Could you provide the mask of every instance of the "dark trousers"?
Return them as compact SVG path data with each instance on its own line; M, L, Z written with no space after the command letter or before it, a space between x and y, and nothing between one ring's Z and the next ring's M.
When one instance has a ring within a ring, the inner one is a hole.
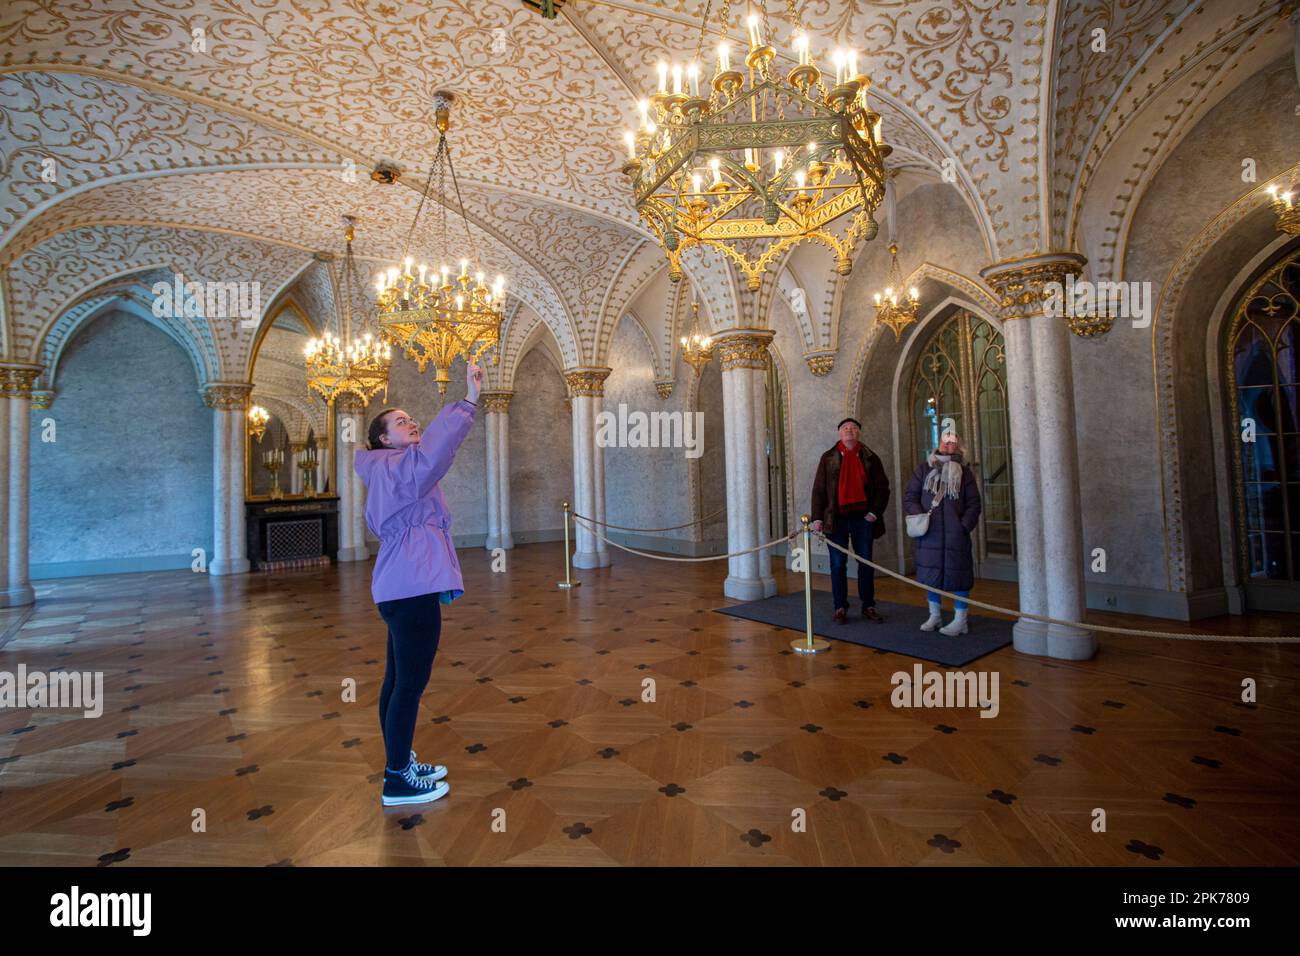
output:
M386 750L387 769L397 772L404 770L409 764L420 699L429 679L440 636L441 616L438 594L427 594L414 597L378 603L378 610L388 626L387 664L379 702L380 723Z
M874 522L867 521L864 515L850 517L842 516L837 517L835 530L827 536L829 540L842 547L850 547L854 553L868 559L872 559ZM847 585L847 556L834 548L828 548L834 609L848 608ZM858 561L858 593L864 607L875 607L873 568Z

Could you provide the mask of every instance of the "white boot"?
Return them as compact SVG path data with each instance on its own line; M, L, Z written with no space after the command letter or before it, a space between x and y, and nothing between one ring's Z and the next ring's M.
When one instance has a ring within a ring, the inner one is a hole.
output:
M967 633L968 629L967 624L967 610L963 609L955 611L953 620L946 626L939 629L942 634L949 636L955 636Z
M929 603L929 618L919 626L922 631L931 632L937 629L941 622L940 603Z

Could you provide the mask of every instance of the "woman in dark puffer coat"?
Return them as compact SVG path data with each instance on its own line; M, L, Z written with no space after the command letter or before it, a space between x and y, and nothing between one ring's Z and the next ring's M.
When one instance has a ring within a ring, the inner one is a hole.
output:
M931 511L928 532L916 540L915 554L917 578L922 584L967 597L974 582L973 557L971 534L978 521L982 505L979 489L970 467L964 463L964 453L959 437L947 433L938 447L914 472L904 494L904 509L907 514L923 514L930 510L937 494L942 502ZM967 632L967 604L957 599L953 621L938 630L945 635L954 636ZM929 617L920 627L925 631L934 631L941 622L939 595L928 593Z

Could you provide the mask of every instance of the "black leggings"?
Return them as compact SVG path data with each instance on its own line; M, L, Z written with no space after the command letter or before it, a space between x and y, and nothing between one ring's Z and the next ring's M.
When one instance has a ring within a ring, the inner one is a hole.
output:
M440 636L441 614L438 594L427 594L414 597L378 603L378 610L388 626L386 671L380 695L379 714L386 752L387 769L400 773L409 763L420 699L429 679Z

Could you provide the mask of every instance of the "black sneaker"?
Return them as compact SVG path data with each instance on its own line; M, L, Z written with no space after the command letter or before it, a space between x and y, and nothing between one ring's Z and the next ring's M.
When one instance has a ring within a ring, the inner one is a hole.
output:
M396 806L432 802L446 795L449 791L449 784L418 775L412 763L404 770L400 773L385 769L382 802L383 806Z

